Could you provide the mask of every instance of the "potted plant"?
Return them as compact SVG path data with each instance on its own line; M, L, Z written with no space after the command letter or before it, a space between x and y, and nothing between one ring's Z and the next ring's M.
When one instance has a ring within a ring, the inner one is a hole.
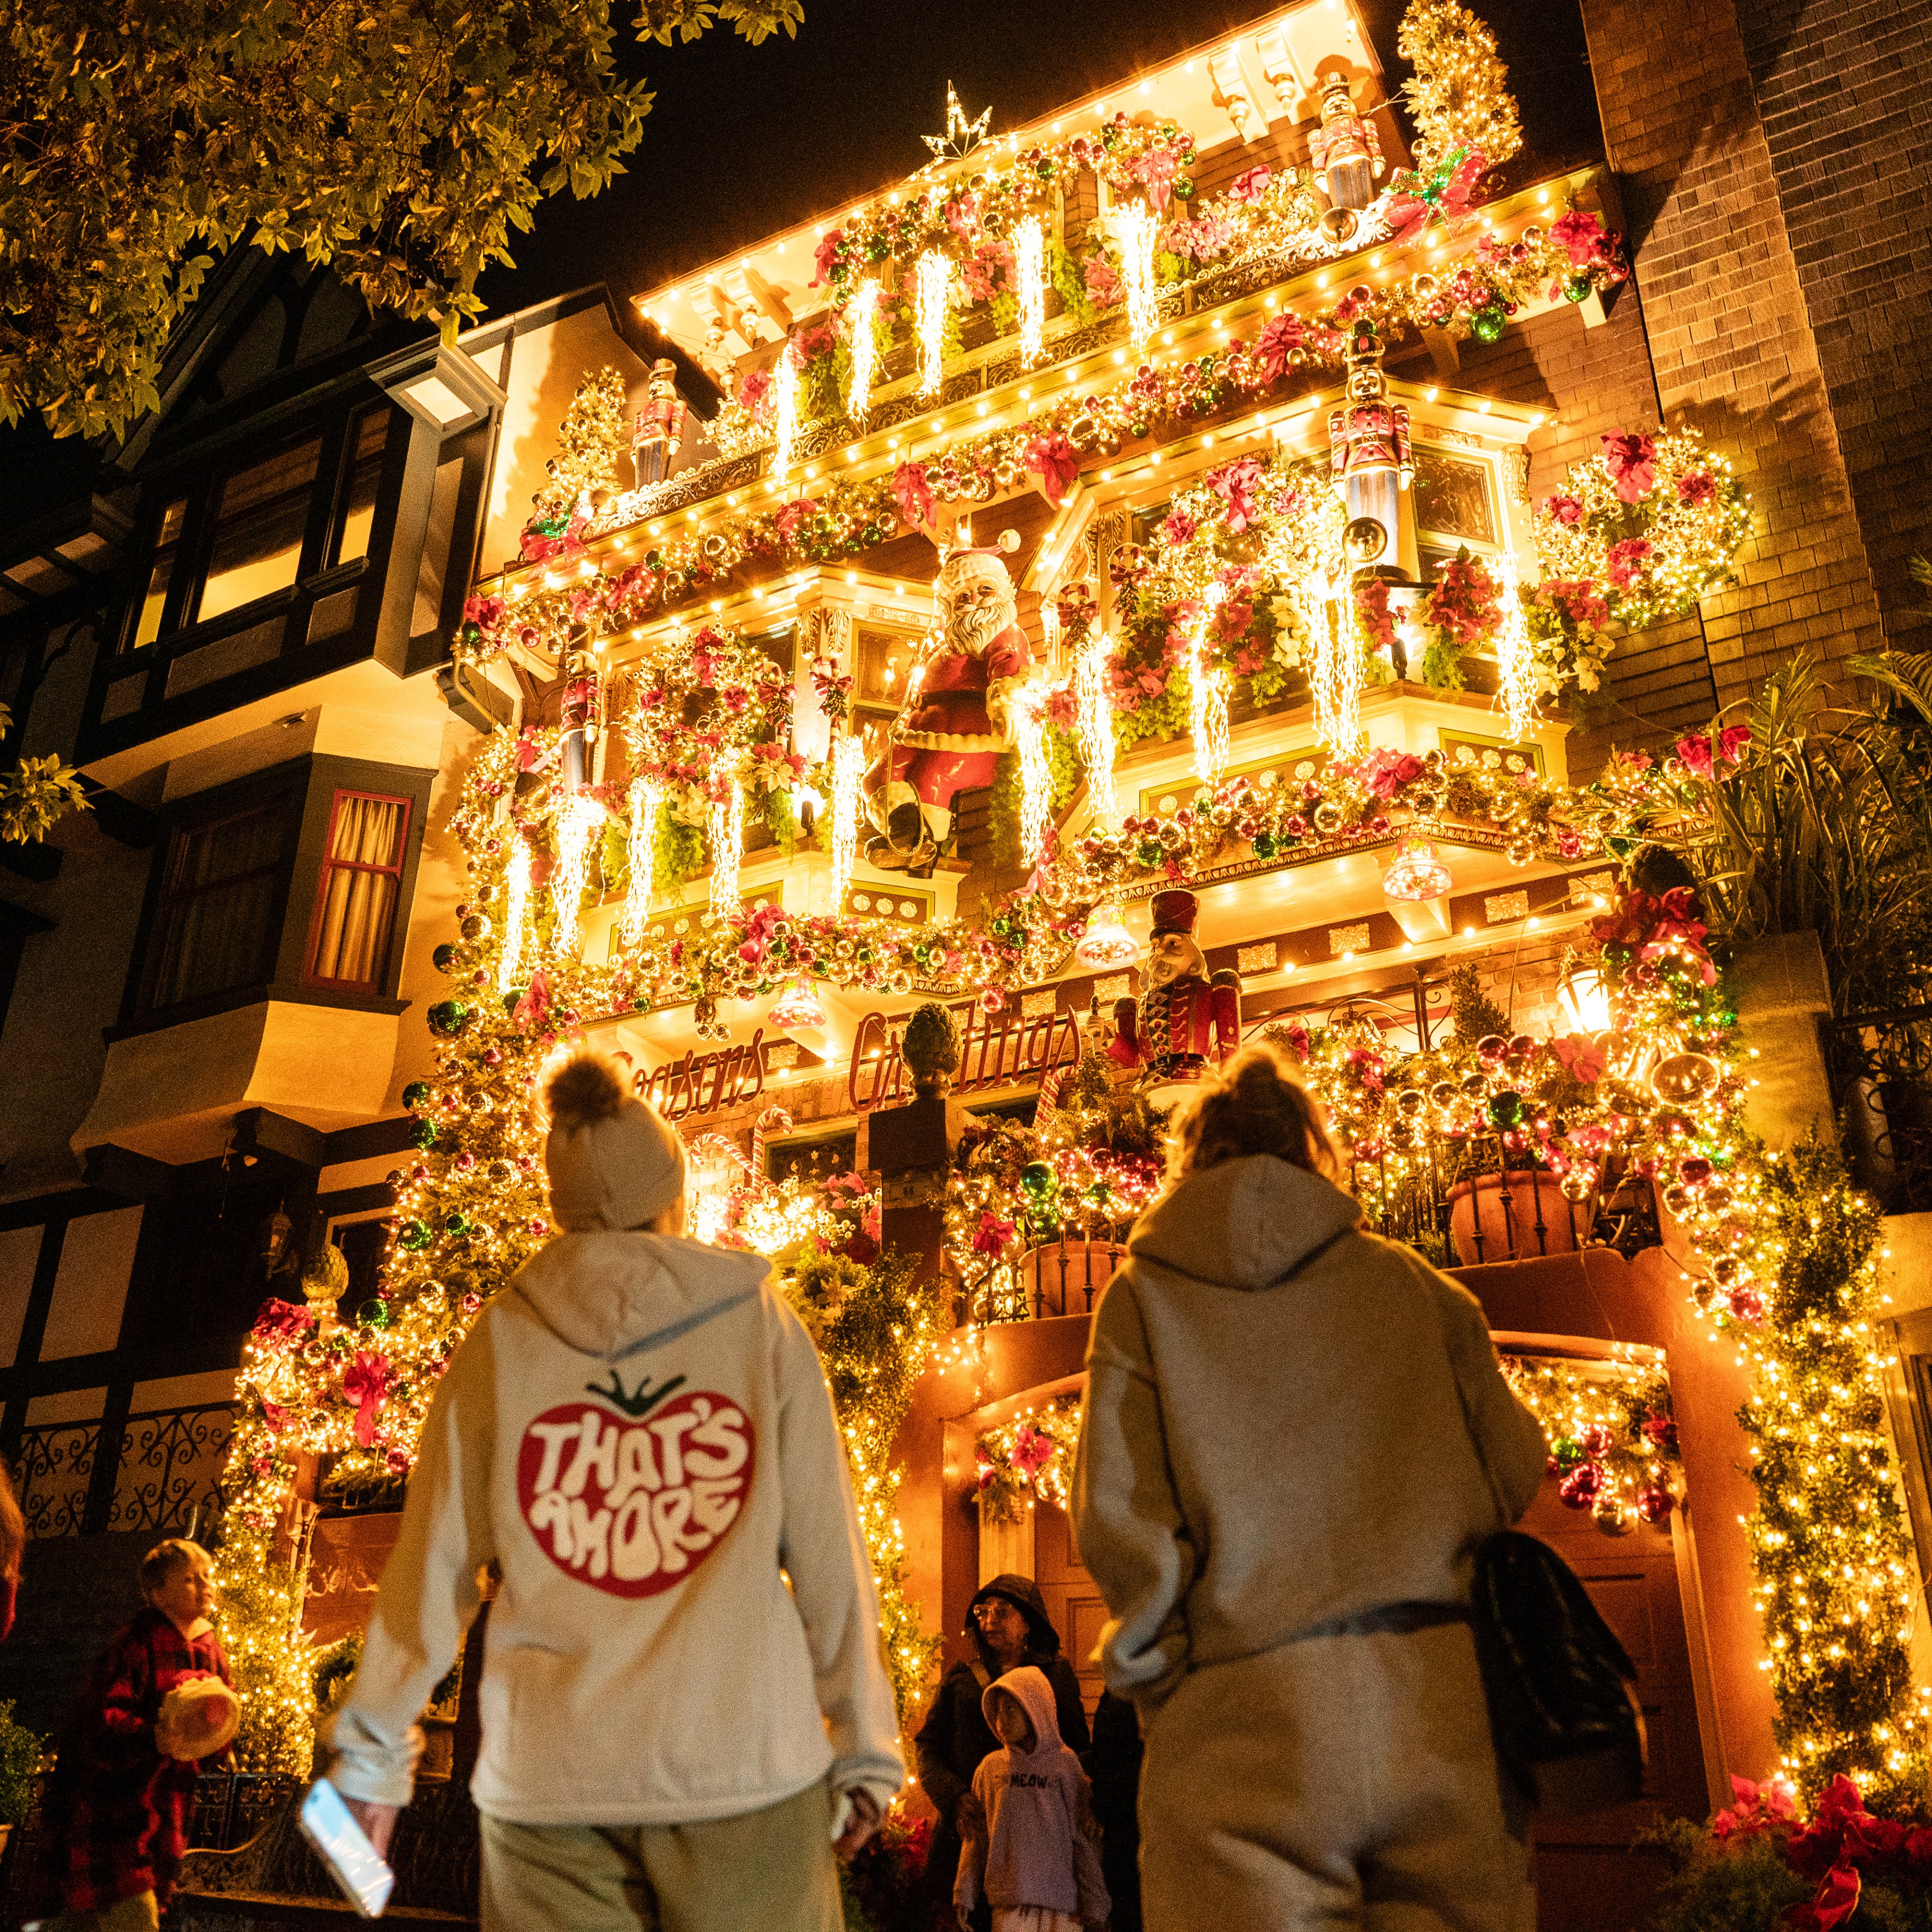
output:
M44 1739L14 1719L14 1701L0 1702L0 1855L4 1855L8 1838L14 1827L24 1823L35 1802L40 1778L49 1764Z

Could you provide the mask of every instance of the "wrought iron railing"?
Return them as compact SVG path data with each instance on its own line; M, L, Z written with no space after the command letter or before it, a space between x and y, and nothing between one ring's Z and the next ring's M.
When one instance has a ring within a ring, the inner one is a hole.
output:
M190 1850L230 1851L246 1843L278 1814L302 1780L284 1773L203 1773L195 1783L188 1840Z
M230 1430L232 1405L224 1402L140 1412L128 1416L114 1445L111 1474L100 1465L103 1424L100 1420L40 1424L24 1429L14 1459L16 1484L29 1536L43 1539L108 1530L190 1534L210 1522L221 1507L220 1480Z
M1844 1119L1846 1149L1859 1184L1875 1197L1888 1214L1932 1210L1932 1004L1883 1012L1850 1015L1824 1023L1823 1037L1833 1102Z

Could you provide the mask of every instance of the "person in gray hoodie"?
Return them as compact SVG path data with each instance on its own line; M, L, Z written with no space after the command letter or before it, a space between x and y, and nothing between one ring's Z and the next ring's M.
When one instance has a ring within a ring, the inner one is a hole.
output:
M1061 1741L1054 1686L1037 1666L1023 1665L1005 1672L982 1693L985 1720L1004 1746L982 1759L974 1773L971 1786L980 1809L961 1850L954 1890L956 1917L963 1932L982 1898L992 1906L992 1932L1073 1932L1106 1925L1111 1910L1101 1867L1088 1781L1076 1754Z
M483 1740L471 1788L481 1816L484 1932L620 1932L670 1924L686 1932L837 1932L844 1923L833 1856L862 1844L902 1781L893 1697L884 1662L871 1570L824 1370L806 1330L772 1286L766 1262L683 1239L686 1156L675 1131L628 1094L610 1060L580 1054L549 1082L546 1160L553 1217L562 1229L487 1306L449 1364L425 1420L397 1546L386 1568L352 1689L332 1725L333 1780L380 1850L412 1791L419 1714L477 1612L483 1566L500 1566L478 1697Z
M1139 1220L1096 1315L1072 1501L1078 1545L1110 1611L1099 1652L1108 1685L1140 1706L1147 1738L1141 1796L1142 1912L1148 1932L1286 1932L1356 1927L1414 1932L1532 1932L1535 1912L1520 1805L1494 1754L1468 1611L1474 1549L1529 1506L1545 1471L1540 1428L1509 1390L1475 1300L1408 1248L1364 1232L1359 1204L1334 1182L1336 1160L1315 1104L1282 1059L1266 1046L1247 1048L1204 1087L1175 1125L1168 1191Z

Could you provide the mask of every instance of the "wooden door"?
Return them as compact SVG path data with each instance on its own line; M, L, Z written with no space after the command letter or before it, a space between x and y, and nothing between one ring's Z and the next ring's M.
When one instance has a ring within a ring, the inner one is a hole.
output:
M1108 1615L1096 1586L1079 1558L1070 1519L1064 1510L1042 1502L1034 1508L1035 1577L1051 1620L1060 1636L1063 1651L1078 1676L1084 1705L1090 1719L1104 1687L1100 1670L1092 1658Z
M1649 1756L1642 1796L1630 1804L1587 1817L1541 1821L1534 1830L1540 1932L1636 1932L1652 1923L1663 1864L1659 1855L1635 1844L1643 1830L1664 1816L1703 1818L1710 1809L1689 1650L1670 1529L1639 1524L1627 1536L1610 1538L1597 1528L1590 1515L1562 1505L1553 1479L1548 1479L1520 1527L1555 1547L1584 1583L1595 1606L1628 1652L1638 1672L1637 1694L1646 1730Z

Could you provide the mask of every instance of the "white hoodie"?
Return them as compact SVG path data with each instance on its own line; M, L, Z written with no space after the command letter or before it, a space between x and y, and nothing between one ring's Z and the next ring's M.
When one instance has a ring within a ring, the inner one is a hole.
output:
M415 1721L478 1608L480 1568L500 1564L479 1692L483 1744L470 1788L480 1811L511 1822L596 1825L683 1823L741 1814L777 1803L821 1779L890 1802L904 1775L868 1558L851 1498L844 1450L820 1363L806 1331L770 1285L764 1259L647 1232L565 1234L536 1255L482 1316L451 1362L427 1418L397 1546L388 1564L349 1700L334 1721L334 1784L352 1798L406 1804L422 1738Z

